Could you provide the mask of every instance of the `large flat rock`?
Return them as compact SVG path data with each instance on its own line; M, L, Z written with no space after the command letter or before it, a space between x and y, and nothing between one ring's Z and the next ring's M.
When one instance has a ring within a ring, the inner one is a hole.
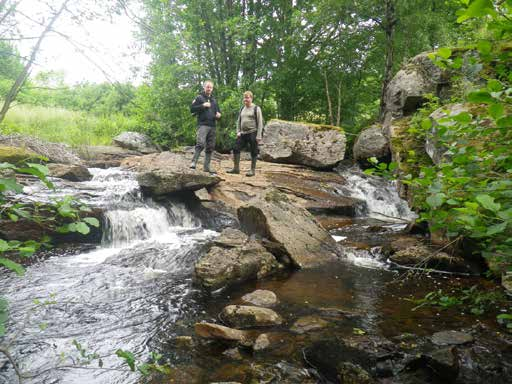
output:
M270 189L263 195L248 202L238 209L238 216L241 227L249 235L256 234L277 244L280 249L292 262L296 266L302 268L309 268L337 260L337 248L336 243L330 235L314 218L307 210L294 204L282 193L274 189Z
M144 193L153 196L159 196L173 194L185 191L194 191L213 186L218 183L221 179L217 176L189 168L189 161L183 154L167 152L129 158L124 160L121 165L125 168L138 172L137 180Z

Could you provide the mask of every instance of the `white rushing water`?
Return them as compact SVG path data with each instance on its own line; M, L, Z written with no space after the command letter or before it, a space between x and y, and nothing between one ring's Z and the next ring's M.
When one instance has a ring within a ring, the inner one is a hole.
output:
M399 197L395 182L386 180L382 178L364 174L356 166L340 173L346 180L345 184L339 188L340 194L360 199L366 202L366 209L357 213L361 216L367 216L388 221L394 221L401 222L414 220L416 216L409 208L406 201Z
M87 182L72 183L56 180L57 190L52 192L41 186L25 187L23 197L36 201L50 201L66 194L76 196L91 206L104 208L104 233L102 244L93 250L73 255L59 255L27 267L25 276L21 278L11 273L0 274L0 291L10 304L9 332L2 344L11 344L11 351L24 371L36 375L23 382L28 383L129 383L139 381L139 375L131 373L115 353L119 348L133 352L144 361L147 354L147 340L156 335L165 324L172 323L184 312L183 306L193 305L190 295L194 292L191 276L193 265L204 245L218 233L201 228L200 221L190 213L182 203L173 203L163 206L143 197L132 173L120 169L113 168L105 170L92 168L93 179ZM97 353L102 359L105 369L98 369L98 359L80 368L80 354L73 342L78 341L90 353ZM0 370L0 383L16 382L13 370ZM45 305L35 304L34 300L50 303ZM0 355L0 369L4 363Z

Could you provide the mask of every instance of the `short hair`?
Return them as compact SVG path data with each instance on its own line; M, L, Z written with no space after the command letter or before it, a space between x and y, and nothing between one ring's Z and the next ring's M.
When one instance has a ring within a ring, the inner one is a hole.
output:
M212 80L206 80L205 82L204 80L203 87L204 87L209 83L213 86L214 84Z
M245 91L243 94L244 98L246 96L251 96L249 97L253 98L253 93L250 91Z

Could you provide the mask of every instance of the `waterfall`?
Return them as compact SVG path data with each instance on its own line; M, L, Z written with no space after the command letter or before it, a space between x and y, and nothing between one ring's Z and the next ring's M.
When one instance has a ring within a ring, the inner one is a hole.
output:
M413 220L417 217L415 213L410 210L405 200L401 199L398 193L395 182L378 177L367 175L362 172L356 166L339 173L345 178L346 183L338 188L338 192L343 195L360 199L366 202L366 207L359 208L358 215L381 219L385 221L409 221Z

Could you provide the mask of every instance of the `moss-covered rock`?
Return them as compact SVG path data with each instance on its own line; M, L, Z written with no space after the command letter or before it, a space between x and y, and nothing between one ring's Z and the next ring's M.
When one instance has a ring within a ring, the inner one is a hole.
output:
M7 162L16 165L20 166L27 162L41 162L41 156L34 152L28 149L21 147L17 147L0 145L0 162Z

